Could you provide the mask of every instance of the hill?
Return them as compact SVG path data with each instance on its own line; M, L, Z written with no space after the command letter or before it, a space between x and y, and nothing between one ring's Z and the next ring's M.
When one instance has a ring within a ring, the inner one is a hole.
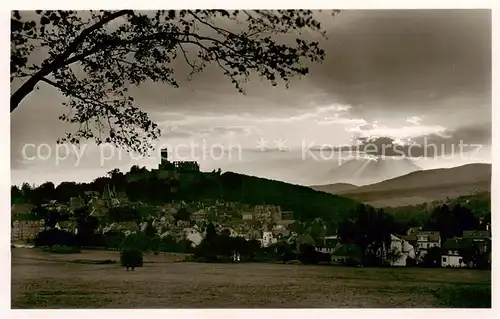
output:
M280 205L283 210L289 210L294 212L294 218L298 220L311 220L317 217L330 221L335 221L342 217L351 213L358 203L357 201L336 195L316 191L308 187L286 183L284 182L230 172L226 172L217 180L215 180L219 187L206 187L197 193L197 198L204 198L208 197L234 201L255 205L263 204Z
M376 156L372 157L354 158L347 161L341 165L330 170L327 174L332 181L336 183L347 183L357 185L366 185L379 182L413 172L422 169L416 165L408 158L394 157L386 157L384 158Z
M480 191L485 191L489 192L491 187L491 164L470 164L452 168L425 170L416 171L408 174L380 182L348 190L340 191L335 193L378 207L391 206L393 207L411 205L457 197ZM327 189L329 185L324 185L320 188ZM317 185L315 189L320 189Z
M460 196L456 198L449 199L442 201L427 202L422 204L394 207L384 207L384 211L394 216L399 222L407 224L412 224L413 226L424 225L428 220L433 210L444 203L449 206L453 206L458 204L468 209L478 218L486 222L491 222L491 192L479 192L473 194Z
M118 171L114 172L111 177L100 177L90 183L76 183L68 182L62 183L56 187L50 183L45 183L34 189L27 189L23 192L15 187L11 190L13 200L35 203L45 203L55 200L60 203L69 203L71 198L81 196L85 198L87 193L102 193L106 189L114 189L114 193L135 203L142 203L147 206L161 206L175 202L195 203L206 202L215 202L219 200L250 205L279 205L283 211L292 211L294 220L307 221L320 218L332 226L343 217L351 213L359 203L353 199L316 191L308 187L262 178L229 172L221 174L217 172L205 173L199 172L172 174L161 174L143 169L136 168L124 174Z

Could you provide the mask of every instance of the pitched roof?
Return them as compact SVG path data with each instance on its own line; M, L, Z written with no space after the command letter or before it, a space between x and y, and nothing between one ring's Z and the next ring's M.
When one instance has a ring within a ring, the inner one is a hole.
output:
M416 242L417 240L417 236L415 235L408 235L404 236L405 235L401 236L401 238L409 242Z
M440 232L438 231L421 231L416 234L418 236L427 236L429 241L436 241L436 242L440 240Z

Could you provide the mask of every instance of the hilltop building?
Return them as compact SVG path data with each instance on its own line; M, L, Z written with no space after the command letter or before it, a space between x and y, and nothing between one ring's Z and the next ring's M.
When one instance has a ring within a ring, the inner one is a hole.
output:
M159 171L174 171L179 173L200 172L199 164L195 161L176 161L170 162L168 159L168 149L161 149L161 161L159 165Z

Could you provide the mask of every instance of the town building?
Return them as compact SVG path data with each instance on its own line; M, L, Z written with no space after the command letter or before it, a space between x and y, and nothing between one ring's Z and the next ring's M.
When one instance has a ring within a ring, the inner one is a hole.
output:
M12 220L11 236L11 240L15 242L16 241L20 241L33 240L39 232L43 231L45 225L44 220Z
M434 247L441 247L441 240L439 231L421 231L416 234L417 239L416 244L416 258L420 261L426 255L428 250Z
M444 243L442 248L443 252L441 258L441 267L457 267L464 268L469 266L464 262L462 254L463 250L468 248L472 248L472 241L469 239L464 240L463 238L455 238L451 239L447 239Z
M391 234L391 241L390 246L388 251L394 254L393 258L386 261L392 266L406 266L408 258L416 259L416 254L414 246L412 245L406 240ZM386 253L386 258L387 260L387 251Z
M462 238L472 240L474 246L478 248L479 253L484 253L488 252L491 240L491 235L489 231L481 230L471 230L467 231L463 231L463 233Z
M463 253L466 252L483 255L483 254L487 254L488 262L491 262L491 236L489 231L479 230L471 230L467 231L463 231L462 237L460 238L447 239L443 245L443 250L441 258L441 267L461 267L459 268L467 267L472 268L476 266L472 260L467 261Z
M262 234L262 239L259 240L261 243L263 247L268 247L273 244L276 243L277 243L277 238L274 237L272 232L268 231L264 231Z
M194 227L186 228L183 229L184 235L186 239L192 242L192 247L195 247L199 245L203 239L203 236L199 229L195 225Z

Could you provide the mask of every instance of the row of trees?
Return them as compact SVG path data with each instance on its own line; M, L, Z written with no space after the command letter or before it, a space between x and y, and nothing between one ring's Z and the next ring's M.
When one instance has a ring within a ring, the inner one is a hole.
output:
M340 242L344 244L352 244L358 246L361 252L361 262L363 265L380 263L382 261L377 259L375 252L385 247L390 247L391 238L391 234L399 234L402 230L401 226L396 222L392 216L385 213L380 209L374 209L372 206L360 204L349 218L343 220L340 224L338 234Z

